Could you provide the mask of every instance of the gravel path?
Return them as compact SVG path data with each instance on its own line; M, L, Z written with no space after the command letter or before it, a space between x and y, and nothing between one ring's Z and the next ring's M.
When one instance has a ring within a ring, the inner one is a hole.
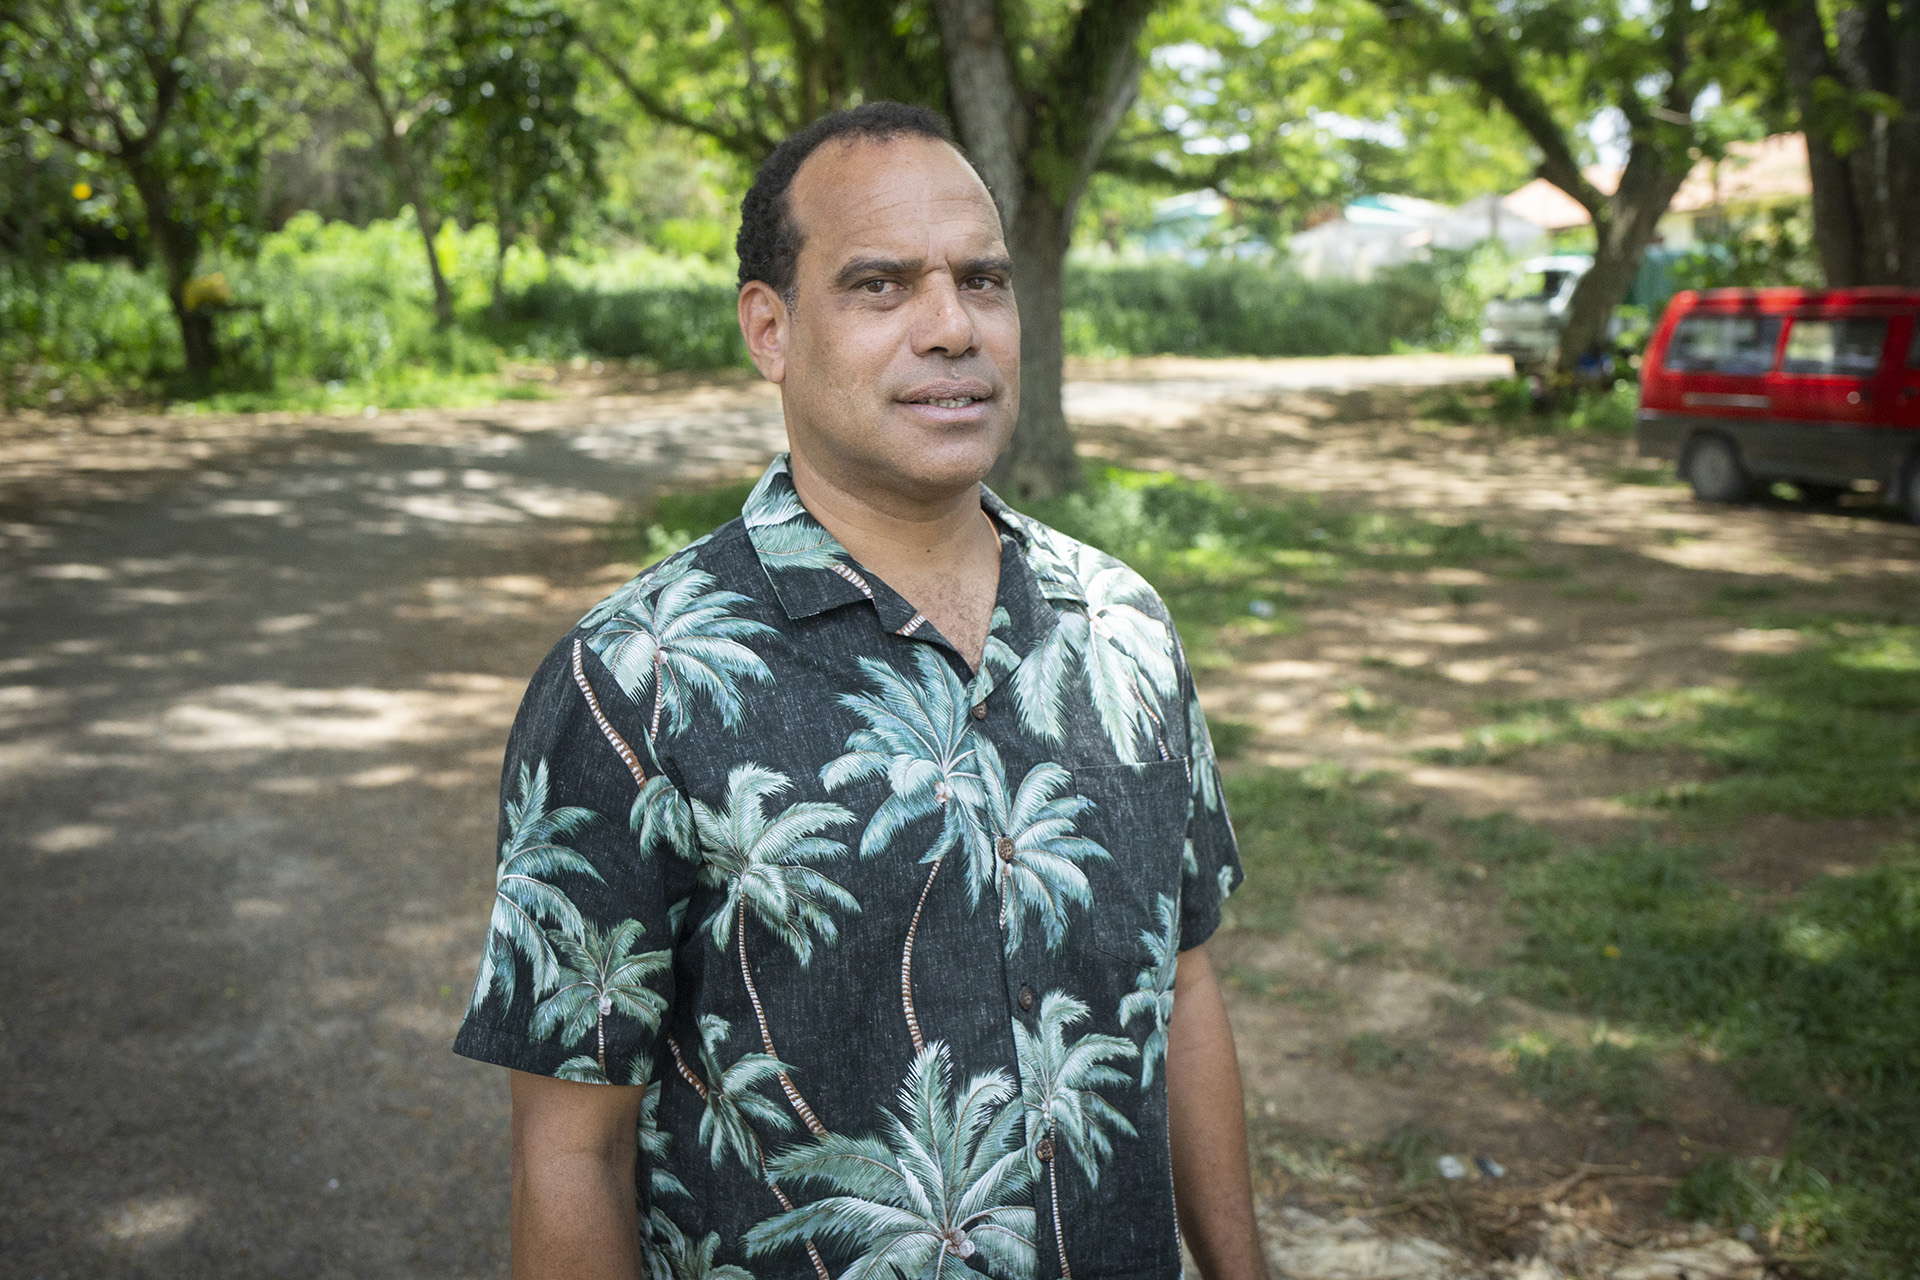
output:
M605 531L644 493L706 475L751 473L782 441L776 398L758 385L723 383L671 392L345 419L229 418L0 419L0 1064L0 1276L499 1276L507 1273L505 1088L499 1074L449 1054L488 910L499 749L527 673L583 607L631 572ZM1071 388L1075 409L1181 407L1275 388L1489 377L1487 361L1420 358L1322 362L1138 363Z

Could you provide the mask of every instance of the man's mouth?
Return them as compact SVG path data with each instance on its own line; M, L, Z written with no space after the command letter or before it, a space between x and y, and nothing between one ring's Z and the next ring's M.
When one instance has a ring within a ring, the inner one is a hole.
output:
M992 398L994 389L984 382L970 379L947 379L922 385L901 396L902 402L947 410L961 410Z

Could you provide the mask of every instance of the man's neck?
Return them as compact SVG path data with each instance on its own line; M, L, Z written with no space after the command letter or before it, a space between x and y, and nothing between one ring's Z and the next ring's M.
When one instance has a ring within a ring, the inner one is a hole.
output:
M812 466L796 451L790 465L796 491L804 506L859 562L912 604L977 672L980 665L998 587L1001 548L997 530L981 508L977 483L958 493L925 503L887 495L856 494Z
M978 559L983 547L993 547L997 559L997 535L982 513L977 484L947 497L922 501L882 492L857 492L811 464L797 451L791 458L791 472L797 494L806 508L858 561L887 579L891 573L909 577L952 571Z

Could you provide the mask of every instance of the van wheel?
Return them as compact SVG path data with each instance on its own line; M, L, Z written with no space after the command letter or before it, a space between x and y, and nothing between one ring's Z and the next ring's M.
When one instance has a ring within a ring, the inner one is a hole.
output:
M1736 502L1747 496L1752 486L1752 481L1733 443L1720 436L1705 435L1694 438L1687 447L1680 467L1681 476L1691 487L1698 500L1719 503Z
M1899 504L1912 522L1920 525L1920 456L1916 456L1907 466L1899 493Z

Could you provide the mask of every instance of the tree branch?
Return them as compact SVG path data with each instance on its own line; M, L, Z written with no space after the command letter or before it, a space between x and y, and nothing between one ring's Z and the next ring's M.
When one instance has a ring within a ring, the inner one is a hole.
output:
M731 153L755 165L770 154L776 143L758 128L730 128L711 119L696 118L674 107L662 97L643 86L587 32L583 30L577 35L582 44L646 113L665 123L684 128L714 140Z

